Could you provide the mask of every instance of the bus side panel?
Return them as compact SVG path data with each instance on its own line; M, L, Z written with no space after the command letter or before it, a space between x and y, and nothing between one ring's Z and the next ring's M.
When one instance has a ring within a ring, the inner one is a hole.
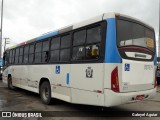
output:
M73 103L86 104L99 105L103 105L104 103L103 85L104 66L104 64L102 63L93 63L95 64L89 63L91 64L71 64L71 76L72 100Z
M52 85L52 97L55 98L69 102L71 102L71 88L63 86Z
M70 64L62 64L60 65L56 64L58 65L53 65L53 68L51 72L53 74L52 78L50 78L52 81L52 97L55 98L63 100L69 102L71 102L71 95L70 80Z
M67 79L67 74L68 76L69 77L70 73L69 75L70 71L70 64L59 64L61 65L58 64L56 65L48 65L48 68L52 68L49 70L49 73L51 73L50 77L52 77L50 79L52 84L59 86L61 86L70 87L70 83L69 78L68 78L68 82ZM50 67L51 66L53 67Z
M7 86L8 82L8 76L11 72L10 71L11 67L10 66L8 67L4 70L2 75L3 83L5 83Z
M59 65L41 65L41 69L38 65L33 65L29 67L29 77L28 79L33 83L31 84L37 83L36 86L33 86L33 91L38 93L39 91L39 83L42 78L45 78L49 80L51 87L51 91L52 91L51 95L53 98L57 98L68 102L72 101L70 99L71 94L70 87L70 86L67 80L66 81L68 74L69 76L70 70L70 65L68 64L63 64Z
M100 106L104 106L104 94L99 93L95 92L94 92L83 90L71 88L72 94L72 103L81 104L93 105Z
M39 83L42 78L45 78L49 80L51 86L52 96L52 97L56 98L69 102L71 102L71 97L70 78L70 66L69 64L65 64L63 65L40 65L42 66L36 65L23 65L11 66L4 70L3 75L4 81L7 85L7 80L8 74L11 74L13 82L12 80L12 82L14 86L34 92L39 93ZM60 68L58 73L56 69L57 67L57 66Z
M104 64L102 63L95 63L93 64L71 64L71 73L70 78L71 76L70 86L74 88L86 90L90 91L94 92L92 91L98 90L103 91L103 78L104 68Z
M16 65L18 66L12 66L13 68L13 73L11 74L13 83L14 86L18 87L32 91L32 89L28 87L27 79L28 75L28 66Z
M19 74L16 74L20 71L17 71L17 66L11 66L7 69L9 70L8 73L9 74L10 74L12 78L12 82L13 86L18 87L20 87L20 77L22 77L17 75Z

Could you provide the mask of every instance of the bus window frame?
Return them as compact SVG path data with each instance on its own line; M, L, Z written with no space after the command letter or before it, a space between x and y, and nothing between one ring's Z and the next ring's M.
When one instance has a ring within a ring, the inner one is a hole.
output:
M50 59L49 59L47 64L58 64L56 63L63 64L70 64L71 60L71 56L72 42L72 36L73 32L71 31L67 31L69 32L64 33L51 37L50 42L50 50L49 48L50 55L49 53L50 58ZM64 49L70 49L70 59L67 61L60 61L60 56L61 50L63 50ZM65 36L68 36L66 35L70 35L71 39L70 43L70 47L61 48L61 38ZM51 50L51 43L52 39L58 38L59 36L60 40L60 43L59 48L53 49ZM55 50L59 50L59 60L57 61L50 61L51 58L51 51L55 51Z
M47 64L50 58L50 46L51 42L50 38L48 38L44 40L43 39L42 44L41 57L41 63L43 64L44 63L45 64L46 62ZM49 42L48 48L49 46L48 51L44 50L43 49L44 44L43 46L44 41L45 42ZM47 61L43 61L43 53L46 53L44 52L48 52L47 59Z

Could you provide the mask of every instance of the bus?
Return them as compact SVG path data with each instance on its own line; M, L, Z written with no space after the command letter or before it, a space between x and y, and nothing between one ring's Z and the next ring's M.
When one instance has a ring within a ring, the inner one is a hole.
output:
M40 94L40 98L44 104L50 104L56 98L70 103L109 107L129 103L140 101L147 99L153 98L156 94L157 85L156 80L156 62L157 64L156 50L155 33L153 27L135 18L117 13L105 13L93 18L59 29L55 31L44 34L36 38L27 41L7 49L4 53L4 61L3 82L7 84L9 89L20 88Z

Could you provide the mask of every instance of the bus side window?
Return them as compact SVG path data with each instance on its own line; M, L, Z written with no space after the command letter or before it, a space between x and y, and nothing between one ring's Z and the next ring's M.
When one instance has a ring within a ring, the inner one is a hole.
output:
M36 42L35 55L34 63L41 63L42 61L41 60L42 56L41 58L42 45L42 42L38 42L37 44Z
M51 63L60 61L59 60L59 55L60 57L59 53L60 55L60 49L59 51L60 47L60 37L55 37L57 38L52 38L50 48L50 54L49 52L50 56L49 62Z
M95 27L87 30L87 39L86 43L89 44L101 42L101 27L99 26L97 27Z
M19 63L20 65L23 61L23 56L24 52L23 54L24 48L22 47L20 48L19 57Z
M70 59L70 49L62 49L60 52L60 61L65 62L69 61Z
M45 53L45 61L46 63L49 59L49 52L47 50Z
M6 58L6 65L10 64L9 63L9 52L7 52L6 56L5 60Z
M78 31L77 30L74 34L73 45L72 60L85 60L85 48L86 34L86 29Z
M98 59L99 57L100 51L99 53L100 49L101 35L101 27L100 26L96 26L98 27L91 28L87 30L87 39L86 43L90 45L86 45L86 60L93 59Z
M83 44L85 44L86 36L86 30L82 30L74 33L73 46L85 45Z
M31 44L29 47L29 64L33 63L34 57L34 44Z
M49 40L43 42L42 53L42 62L44 63L48 62L49 58Z
M60 57L60 61L63 62L68 62L70 59L70 50L71 40L71 36L69 33L68 35L62 36L61 39L61 44Z
M23 63L26 63L24 64L28 63L28 58L29 46L28 45L24 47L24 57L23 55L24 59L23 57Z
M12 53L12 64L16 63L15 62L15 48Z
M54 50L50 52L50 59L49 62L51 63L60 61L59 60L59 55L60 51L59 53L60 50Z
M9 55L9 64L13 63L11 62L12 60L12 50L10 50Z
M19 48L16 48L15 60L15 64L18 64L19 50Z
M98 59L99 57L99 47L100 49L99 45L89 45L91 46L86 46L86 59Z
M85 58L85 48L82 46L78 46L80 47L74 47L73 49L72 60L84 60Z

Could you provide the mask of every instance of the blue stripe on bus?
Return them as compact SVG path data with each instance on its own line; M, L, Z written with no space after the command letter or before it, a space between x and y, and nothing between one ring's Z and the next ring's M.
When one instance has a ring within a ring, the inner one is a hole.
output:
M66 84L69 85L69 73L67 73L66 76Z
M58 32L52 32L47 34L46 34L36 38L36 41L42 40L49 37L54 36L58 34Z
M115 18L110 18L106 20L107 22L107 27L106 36L106 40L105 55L105 63L122 63L122 60L117 48L116 37L116 22Z
M154 61L154 65L157 65L157 53L155 53Z

